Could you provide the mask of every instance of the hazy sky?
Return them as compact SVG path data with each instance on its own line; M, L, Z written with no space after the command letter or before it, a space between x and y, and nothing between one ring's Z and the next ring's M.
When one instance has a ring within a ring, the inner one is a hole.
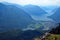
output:
M0 2L4 1L12 3L14 3L22 5L32 4L35 5L43 5L41 6L46 5L60 5L60 0L0 0Z

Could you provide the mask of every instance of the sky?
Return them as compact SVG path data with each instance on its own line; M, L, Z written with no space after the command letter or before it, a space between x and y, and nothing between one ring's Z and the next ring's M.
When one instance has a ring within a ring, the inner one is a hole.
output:
M31 4L36 5L38 5L41 6L39 5L44 6L51 5L60 6L60 0L0 0L0 2L6 2L18 4L23 5Z

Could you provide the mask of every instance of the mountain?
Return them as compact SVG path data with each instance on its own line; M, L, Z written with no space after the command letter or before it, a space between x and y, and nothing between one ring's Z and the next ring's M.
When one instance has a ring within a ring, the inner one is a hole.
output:
M3 3L0 3L0 30L7 30L17 28L15 29L20 28L22 28L20 29L24 28L31 23L32 23L33 20L29 14L22 9L17 7L14 5L7 5Z
M32 17L33 18L34 18L45 15L46 14L48 13L44 11L46 10L44 10L38 6L34 5L25 5L24 7L25 11L27 11Z
M56 10L55 10L54 14L50 16L49 17L54 20L58 23L60 23L60 7Z
M33 15L37 16L35 15L39 16L47 13L43 10L43 9L38 6L34 5L27 5L23 7L29 12L29 14Z
M45 11L49 12L50 10L50 12L58 7L59 6L41 6L41 9L42 7Z

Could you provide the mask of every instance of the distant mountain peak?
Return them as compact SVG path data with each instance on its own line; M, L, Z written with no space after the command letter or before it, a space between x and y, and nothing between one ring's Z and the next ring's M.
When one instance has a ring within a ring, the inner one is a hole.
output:
M54 13L53 15L49 16L52 20L53 19L58 23L60 23L60 7L58 8L57 9Z
M37 16L40 16L43 15L48 13L46 12L41 8L39 6L33 5L27 5L23 7L28 11L29 12L31 12L29 14Z

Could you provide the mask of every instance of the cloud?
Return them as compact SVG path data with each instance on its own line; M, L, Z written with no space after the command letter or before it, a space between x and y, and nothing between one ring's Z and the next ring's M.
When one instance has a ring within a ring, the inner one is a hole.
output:
M6 1L7 2L19 4L23 5L30 4L39 5L43 5L41 6L46 5L60 5L60 0L0 0L0 3L2 1Z

